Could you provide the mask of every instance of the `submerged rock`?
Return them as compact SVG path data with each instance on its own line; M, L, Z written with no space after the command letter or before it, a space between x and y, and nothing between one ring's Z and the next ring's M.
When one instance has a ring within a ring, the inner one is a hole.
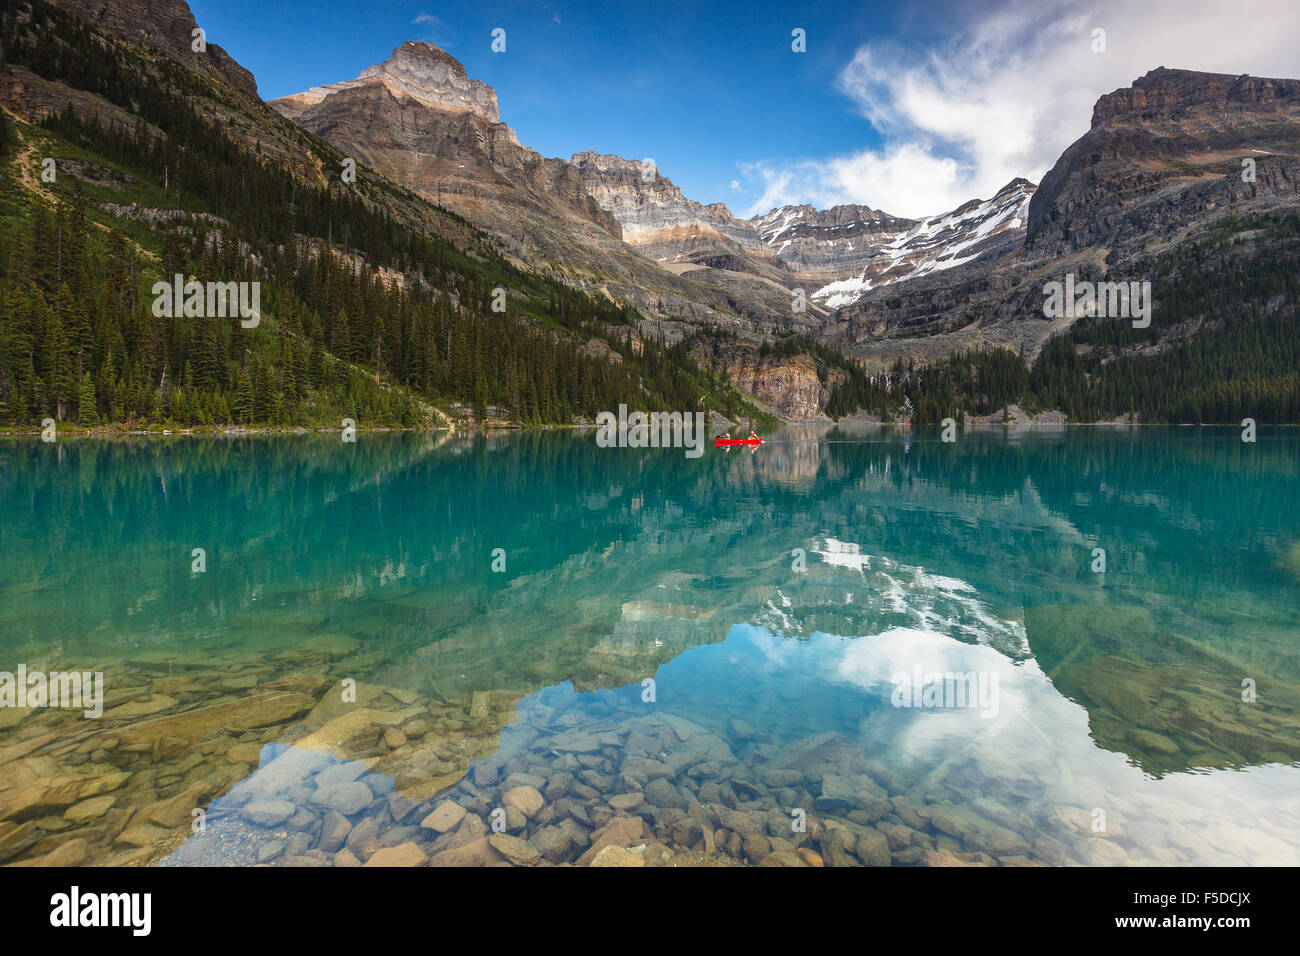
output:
M644 855L616 845L606 845L591 860L590 867L645 867Z
M248 803L241 809L241 816L249 822L257 826L268 828L277 826L283 823L293 816L297 809L293 803L285 800L261 800Z
M347 817L358 813L372 802L374 794L363 782L352 782L318 788L312 796L311 802L316 805L335 810Z
M433 830L439 833L446 833L456 828L465 817L467 810L452 800L444 800L430 813L421 822L421 827Z
M391 848L387 847L376 851L365 863L365 867L407 867L420 866L427 862L428 858L422 849L416 844L412 842L407 842Z
M497 833L488 837L489 844L511 863L517 866L532 866L537 864L542 858L540 851L521 838L507 834Z
M515 787L505 792L502 798L502 805L508 810L515 810L525 817L531 817L537 814L546 803L540 792L532 786L525 785Z

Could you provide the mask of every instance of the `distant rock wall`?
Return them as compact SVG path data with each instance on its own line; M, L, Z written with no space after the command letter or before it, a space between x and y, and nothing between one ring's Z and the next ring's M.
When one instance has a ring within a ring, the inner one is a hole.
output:
M1091 129L1063 153L1030 202L1027 245L1042 255L1063 255L1086 247L1109 244L1132 248L1148 245L1154 238L1173 239L1231 207L1292 204L1300 193L1300 81L1210 74L1160 68L1138 79L1133 85L1102 97L1095 106ZM1254 161L1254 181L1243 178L1243 160Z

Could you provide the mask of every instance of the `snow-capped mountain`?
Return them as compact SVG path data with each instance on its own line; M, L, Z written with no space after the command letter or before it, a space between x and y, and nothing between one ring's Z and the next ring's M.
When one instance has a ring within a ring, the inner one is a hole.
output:
M988 200L971 200L954 210L917 221L898 218L861 206L838 206L820 213L808 206L786 206L750 220L777 257L787 262L797 274L831 279L812 293L812 299L833 310L854 303L869 290L981 259L1005 255L1023 244L1028 218L1028 206L1036 186L1024 179L1015 179Z
M569 161L581 171L589 193L623 227L623 240L672 272L720 269L752 274L791 288L811 289L811 302L830 311L852 303L871 289L1012 251L1023 244L1033 183L1016 178L988 201L973 199L954 210L915 221L865 206L846 204L821 211L809 205L783 206L746 220L736 219L721 202L706 206L684 196L679 188L648 164L589 152L574 155Z
M806 283L816 287L857 274L863 266L864 257L909 231L917 221L891 215L866 206L850 204L819 210L810 205L783 206L747 220L766 246Z
M495 89L469 77L457 59L429 43L409 42L353 80L324 85L270 102L272 108L405 186L461 213L502 239L525 262L539 252L586 274L588 284L617 283L623 296L664 316L682 315L723 326L739 315L745 329L762 334L800 321L789 306L801 289L808 298L807 321L854 303L869 290L983 258L1011 252L1023 244L1032 184L1016 179L987 202L973 200L953 211L916 221L856 204L818 210L810 206L786 206L746 220L735 217L723 203L703 204L688 198L650 162L586 151L566 159L546 159L520 143L513 130L500 121Z

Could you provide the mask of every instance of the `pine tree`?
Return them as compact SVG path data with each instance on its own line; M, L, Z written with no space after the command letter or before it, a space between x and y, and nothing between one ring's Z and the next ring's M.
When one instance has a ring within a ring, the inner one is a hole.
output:
M81 425L91 426L98 424L99 420L96 404L96 392L88 371L82 375L79 392L78 413L78 420Z
M352 347L350 335L348 312L344 309L340 309L336 316L330 345L333 353L340 358L346 361L352 359Z
M234 411L237 422L246 425L253 423L255 407L255 401L252 381L247 369L245 368L239 371L236 389Z

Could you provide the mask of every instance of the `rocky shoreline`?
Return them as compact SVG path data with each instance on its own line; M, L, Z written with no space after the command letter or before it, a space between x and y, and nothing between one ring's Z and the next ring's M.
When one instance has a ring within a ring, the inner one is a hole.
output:
M1108 795L1109 825L1099 834L1087 807L1061 802L1053 771L1017 764L978 740L936 766L897 767L872 758L861 744L838 732L796 733L781 741L757 730L737 713L696 719L615 691L522 694L500 689L434 700L404 689L359 683L353 701L340 693L340 674L362 672L367 657L350 638L320 634L264 663L212 654L184 662L157 651L113 663L104 716L92 725L65 711L5 712L5 746L0 751L0 859L9 865L538 866L1003 866L1296 863L1293 849L1231 824L1188 826L1202 815L1190 805L1158 826L1144 809ZM875 734L864 720L863 740Z

